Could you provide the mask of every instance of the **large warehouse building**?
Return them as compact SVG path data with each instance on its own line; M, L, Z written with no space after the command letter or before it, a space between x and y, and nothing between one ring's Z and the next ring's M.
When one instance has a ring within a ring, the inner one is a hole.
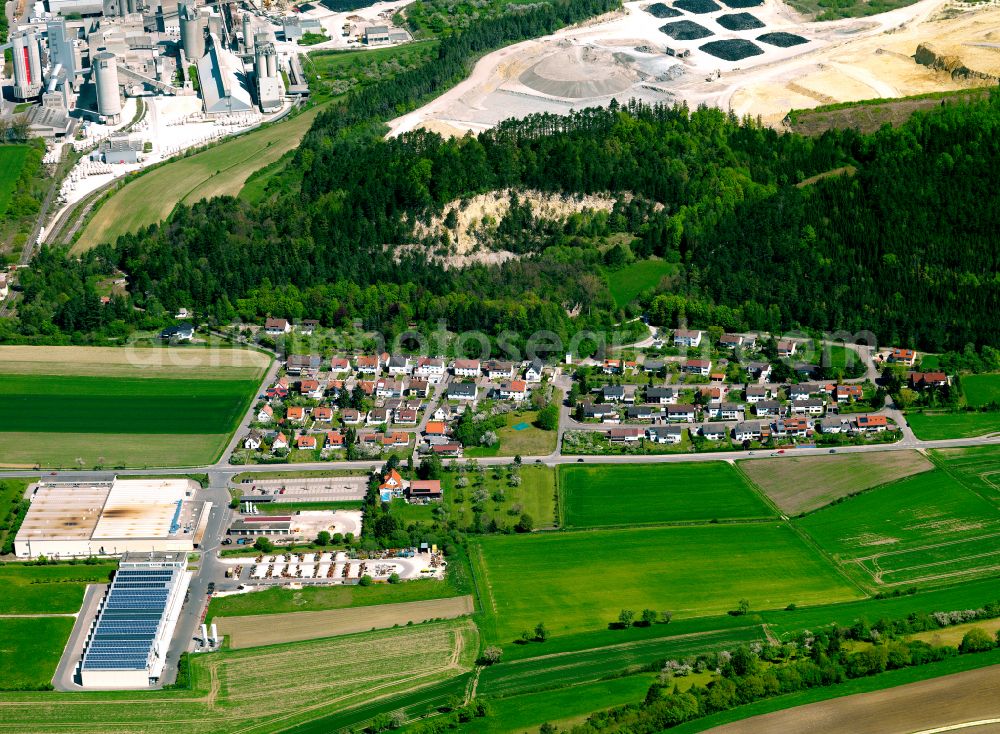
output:
M105 595L86 640L80 667L80 681L84 688L145 688L156 684L161 676L170 642L180 614L191 573L187 571L187 553L127 553L122 559L117 572Z
M85 557L93 555L120 555L127 552L171 551L189 552L200 544L207 525L211 504L192 500L199 485L185 478L167 479L116 479L109 482L77 483L40 483L32 493L29 509L15 538L15 553L19 558L46 557Z

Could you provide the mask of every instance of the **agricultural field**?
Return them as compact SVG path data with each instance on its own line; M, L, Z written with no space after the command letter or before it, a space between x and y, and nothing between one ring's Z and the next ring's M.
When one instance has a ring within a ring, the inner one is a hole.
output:
M190 734L265 734L320 719L336 711L345 713L383 698L450 681L469 672L478 649L476 628L468 621L454 621L260 648L252 648L196 657L192 660L193 690L74 693L8 693L0 695L0 705L4 708L3 730L25 734L71 729L86 731L111 731L174 734L180 721Z
M738 466L785 514L794 515L810 512L841 498L899 479L933 469L933 464L917 451L889 451L885 452L843 454L832 456L783 457L780 461L749 460L739 462Z
M929 453L937 464L963 485L1000 507L1000 446L986 446L955 449L945 449L934 450Z
M924 412L906 412L906 420L918 439L925 440L942 440L956 438L966 438L992 434L1000 432L1000 412L940 412L926 411Z
M673 275L677 268L675 264L658 259L646 259L634 263L619 270L609 273L607 277L609 289L617 305L622 308L627 305L640 295L643 291L656 287L664 277Z
M322 107L316 106L290 119L244 134L203 151L164 165L132 180L106 200L82 230L72 252L78 253L105 242L113 242L120 236L166 219L178 203L192 204L202 199L225 195L236 196L253 172L276 161L298 145Z
M1000 571L1000 511L989 502L968 489L943 470L936 469L884 486L813 513L798 521L796 525L811 535L818 544L837 559L849 573L870 587L888 587L918 583L941 584L952 583Z
M70 565L48 565L44 566L17 564L0 565L0 614L71 614L79 611L87 584L106 583L117 564L103 562L93 565L81 563Z
M565 527L594 527L622 525L774 517L775 513L732 466L723 462L646 465L560 465L559 474Z
M961 377L962 388L967 404L976 407L980 407L995 403L1000 403L1000 374L975 374ZM994 413L997 429L1000 430L1000 414Z
M213 598L209 607L207 618L263 615L375 606L454 597L459 596L459 592L449 580L422 579L398 584L378 584L368 587L356 586L313 586L295 590L276 587L252 593Z
M251 402L269 358L249 351L237 356L235 350L169 349L112 349L65 348L1 347L0 352L0 391L6 396L6 419L1 428L0 465L61 467L186 465L210 463L219 455Z
M26 145L0 145L0 216L5 214L10 203L19 178L31 148Z
M582 531L524 536L487 536L476 540L470 551L485 609L484 633L490 640L508 642L543 621L554 635L608 628L622 608L670 610L677 619L719 614L735 609L740 598L746 598L754 609L782 608L789 604L806 605L858 599L862 594L845 580L829 562L805 544L787 524L755 523L600 531Z
M50 683L74 624L74 619L70 617L49 617L45 618L5 618L0 625L0 690L25 690L46 688Z
M471 614L474 610L472 596L457 597L363 607L283 614L269 614L253 616L215 617L220 633L229 638L229 645L234 649L308 640L426 622L431 620L450 619Z

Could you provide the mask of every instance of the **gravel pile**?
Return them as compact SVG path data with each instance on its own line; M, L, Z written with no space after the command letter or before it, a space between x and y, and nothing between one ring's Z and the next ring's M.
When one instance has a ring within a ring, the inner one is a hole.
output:
M797 35L785 32L772 32L761 35L756 39L771 45L785 48L797 45L808 43L808 39Z
M694 40L714 35L714 33L706 28L696 23L686 20L666 24L661 26L659 30L674 39L679 41Z
M764 50L751 41L743 39L728 39L710 42L700 46L700 50L718 58L729 61L735 61L754 56L764 54Z
M716 21L723 27L732 31L738 31L764 28L765 24L749 13L744 12L740 13L720 15Z

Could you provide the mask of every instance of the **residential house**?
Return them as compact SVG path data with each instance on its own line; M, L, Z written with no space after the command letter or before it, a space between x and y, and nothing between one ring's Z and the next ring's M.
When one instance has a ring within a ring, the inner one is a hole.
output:
M716 401L721 400L722 394L722 389L717 386L701 386L699 390L700 395L706 398L710 401Z
M265 404L257 413L257 421L261 423L268 423L273 420L273 408L269 405Z
M448 385L447 392L447 398L450 400L469 401L473 401L477 400L478 394L478 389L476 383L457 383L453 382Z
M435 410L432 415L433 421L441 421L445 422L451 420L454 412L451 407L451 406L446 403L441 403Z
M387 370L389 374L398 376L408 374L412 371L413 367L409 358L404 355L395 354L390 356L387 366Z
M447 435L447 425L442 421L433 420L427 423L424 430L424 436L443 436Z
M296 423L302 423L305 419L305 409L301 406L289 406L286 413L286 418L289 422Z
M264 330L266 335L271 336L280 336L289 333L291 330L291 325L286 319L276 318L268 318L265 322Z
M709 374L709 379L714 383L723 383L727 377L725 372L716 371Z
M822 399L814 398L800 400L793 400L791 407L791 411L793 415L802 415L821 416L825 411L825 403Z
M379 398L397 398L402 397L403 389L402 383L394 379L382 378L376 382L375 395Z
M681 442L683 437L683 428L679 426L650 426L645 429L646 437L651 441L658 444L677 444Z
M358 410L351 408L346 408L341 410L340 417L344 425L349 426L356 426L360 424L362 420L362 416Z
M379 439L382 446L392 448L401 448L409 446L409 434L402 431L395 431L380 435Z
M440 480L414 480L409 483L408 496L410 500L424 500L437 501L442 499L443 495Z
M356 383L356 387L360 389L363 394L370 397L375 395L377 385L377 381L373 380L360 380Z
M421 398L427 397L429 393L429 382L425 380L412 380L407 383L406 391L408 395L415 396Z
M302 320L296 328L297 332L305 336L312 335L319 326L319 320L306 319L308 320Z
M642 365L643 370L648 373L658 373L666 368L666 362L661 359L645 359Z
M728 333L721 336L718 343L719 347L725 349L735 349L743 345L744 337L738 334L728 334Z
M438 384L444 379L446 372L446 365L444 360L440 358L419 357L413 375L432 384Z
M291 375L315 375L319 371L321 364L321 356L316 354L311 354L307 355L289 355L286 360L286 372Z
M742 418L744 410L741 404L729 402L710 402L707 407L706 411L709 417L718 420L738 420Z
M810 398L812 395L820 393L820 389L818 385L811 383L803 383L796 385L791 385L788 390L788 395L791 400L804 400Z
M298 388L300 394L312 399L321 399L325 393L325 389L318 380L312 379L307 379L299 382Z
M662 415L662 410L659 406L643 405L631 406L626 409L626 419L632 421L651 421L656 417Z
M686 361L683 367L684 372L691 374L694 374L706 377L710 374L711 368L711 360L695 359L691 359Z
M378 375L381 369L381 365L379 357L375 355L360 355L356 357L356 367L359 374L366 375Z
M397 470L391 469L388 474L383 476L379 489L380 495L387 493L392 497L402 497L407 485Z
M781 438L791 437L804 438L812 434L812 426L809 420L803 416L798 416L775 420L773 428L773 436Z
M949 385L947 375L943 372L914 372L909 374L908 378L910 386L914 389L921 390L932 387L943 387Z
M583 405L583 411L584 419L597 420L604 422L618 422L618 416L616 408L610 404L595 404L587 403Z
M696 415L696 406L692 405L678 404L666 406L666 420L676 422L694 422Z
M272 452L287 449L289 445L287 438L283 432L279 432L272 443Z
M761 440L763 434L762 430L762 426L760 422L752 421L738 422L734 428L734 438L738 441L757 441Z
M879 414L868 414L866 415L857 415L854 419L854 423L856 430L866 432L881 432L885 431L889 428L887 416Z
M916 359L916 355L915 350L903 348L892 348L888 356L888 362L896 364L903 364L907 366L913 366Z
M344 357L332 357L330 365L330 369L331 373L342 374L350 371L350 363L348 359Z
M695 348L701 345L703 331L699 331L683 329L674 330L673 339L675 347L682 347Z
M463 449L461 444L456 442L452 442L432 446L432 452L437 455L444 457L461 457Z
M329 450L335 450L344 448L346 444L346 439L344 435L338 431L327 431L325 438L325 442L324 449Z
M480 364L479 360L469 359L455 359L453 366L453 372L456 377L478 377L480 372Z
M357 443L364 448L369 449L381 450L379 438L379 434L372 432L363 432L358 434L357 439Z
M263 443L263 434L259 431L255 430L251 430L244 439L243 445L245 449L254 450L259 450Z
M328 406L319 406L312 409L311 414L313 419L318 422L331 422L333 418L333 409Z
M797 350L797 346L795 342L791 340L779 340L777 343L777 353L779 358L788 358L794 355Z
M766 381L770 378L772 371L772 366L767 362L755 361L747 364L746 372L749 377L755 380L761 380Z
M276 384L268 388L265 393L266 398L270 400L284 400L288 395L289 391L287 378L283 376L276 383Z
M159 333L160 340L175 341L192 341L195 329L192 324L185 322L178 325L169 326Z
M729 435L729 427L723 423L704 423L701 428L701 434L706 440L715 441L725 440Z
M491 360L483 363L482 368L487 378L491 380L508 380L513 378L515 373L515 366L513 362Z
M762 400L754 403L754 411L757 416L776 416L781 414L781 402L774 400Z
M765 386L747 386L745 390L745 394L747 402L753 404L758 403L762 401L767 400L771 397L772 393L770 388Z
M677 392L674 388L668 387L654 387L646 388L646 401L650 403L654 403L662 405L672 404L676 404L678 397Z
M620 374L622 371L622 360L614 359L605 359L602 366L602 371L606 374Z
M834 399L839 403L844 403L853 400L860 400L863 396L863 388L859 385L851 384L849 385L837 385L834 391Z
M639 427L615 427L610 429L606 432L606 436L611 443L634 443L640 441L645 434L644 429Z
M526 382L540 382L543 375L543 362L539 359L534 359L529 363L525 369L524 378Z
M500 399L511 400L518 402L523 401L527 396L527 389L526 382L522 380L515 380L508 382L501 382L498 392Z
M832 416L824 418L818 422L818 429L825 434L838 434L843 432L849 428L849 421L845 418L838 416Z
M299 435L296 440L296 447L300 450L313 450L317 448L317 438L313 435Z
M390 423L392 419L392 413L384 408L374 408L367 414L366 421L366 425L380 425Z
M416 424L418 420L418 411L410 408L405 408L395 413L395 422L399 424L408 425Z
M605 385L601 391L604 401L609 402L621 402L625 399L626 391L624 386L618 385Z

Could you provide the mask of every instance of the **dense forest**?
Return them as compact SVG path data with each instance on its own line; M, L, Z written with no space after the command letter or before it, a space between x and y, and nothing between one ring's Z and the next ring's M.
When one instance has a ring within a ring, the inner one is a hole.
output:
M643 308L658 325L713 324L728 328L873 330L881 340L938 350L1000 342L1000 325L981 316L1000 308L1000 199L990 195L1000 179L1000 92L986 100L921 112L902 127L869 134L834 130L816 138L776 131L716 110L634 104L508 121L485 133L448 140L421 130L385 140L381 123L464 77L473 61L489 49L540 34L613 7L609 0L562 0L494 18L482 19L442 41L430 62L352 93L320 115L286 171L273 177L259 205L227 198L178 207L168 222L95 249L76 263L56 249L41 253L26 277L20 322L0 338L88 339L122 334L170 309L191 305L211 319L314 318L334 328L357 320L393 335L414 324L522 334L545 328L565 337L584 328L602 329ZM497 231L518 257L501 264L446 268L430 255L449 249L448 233L416 240L413 222L441 214L447 202L509 187L567 194L609 193L618 202L610 214L573 216L557 222L540 222L526 205L515 205ZM623 311L610 295L605 275L627 261L655 256L677 265L677 272ZM118 268L128 275L130 296L95 308L94 281Z

